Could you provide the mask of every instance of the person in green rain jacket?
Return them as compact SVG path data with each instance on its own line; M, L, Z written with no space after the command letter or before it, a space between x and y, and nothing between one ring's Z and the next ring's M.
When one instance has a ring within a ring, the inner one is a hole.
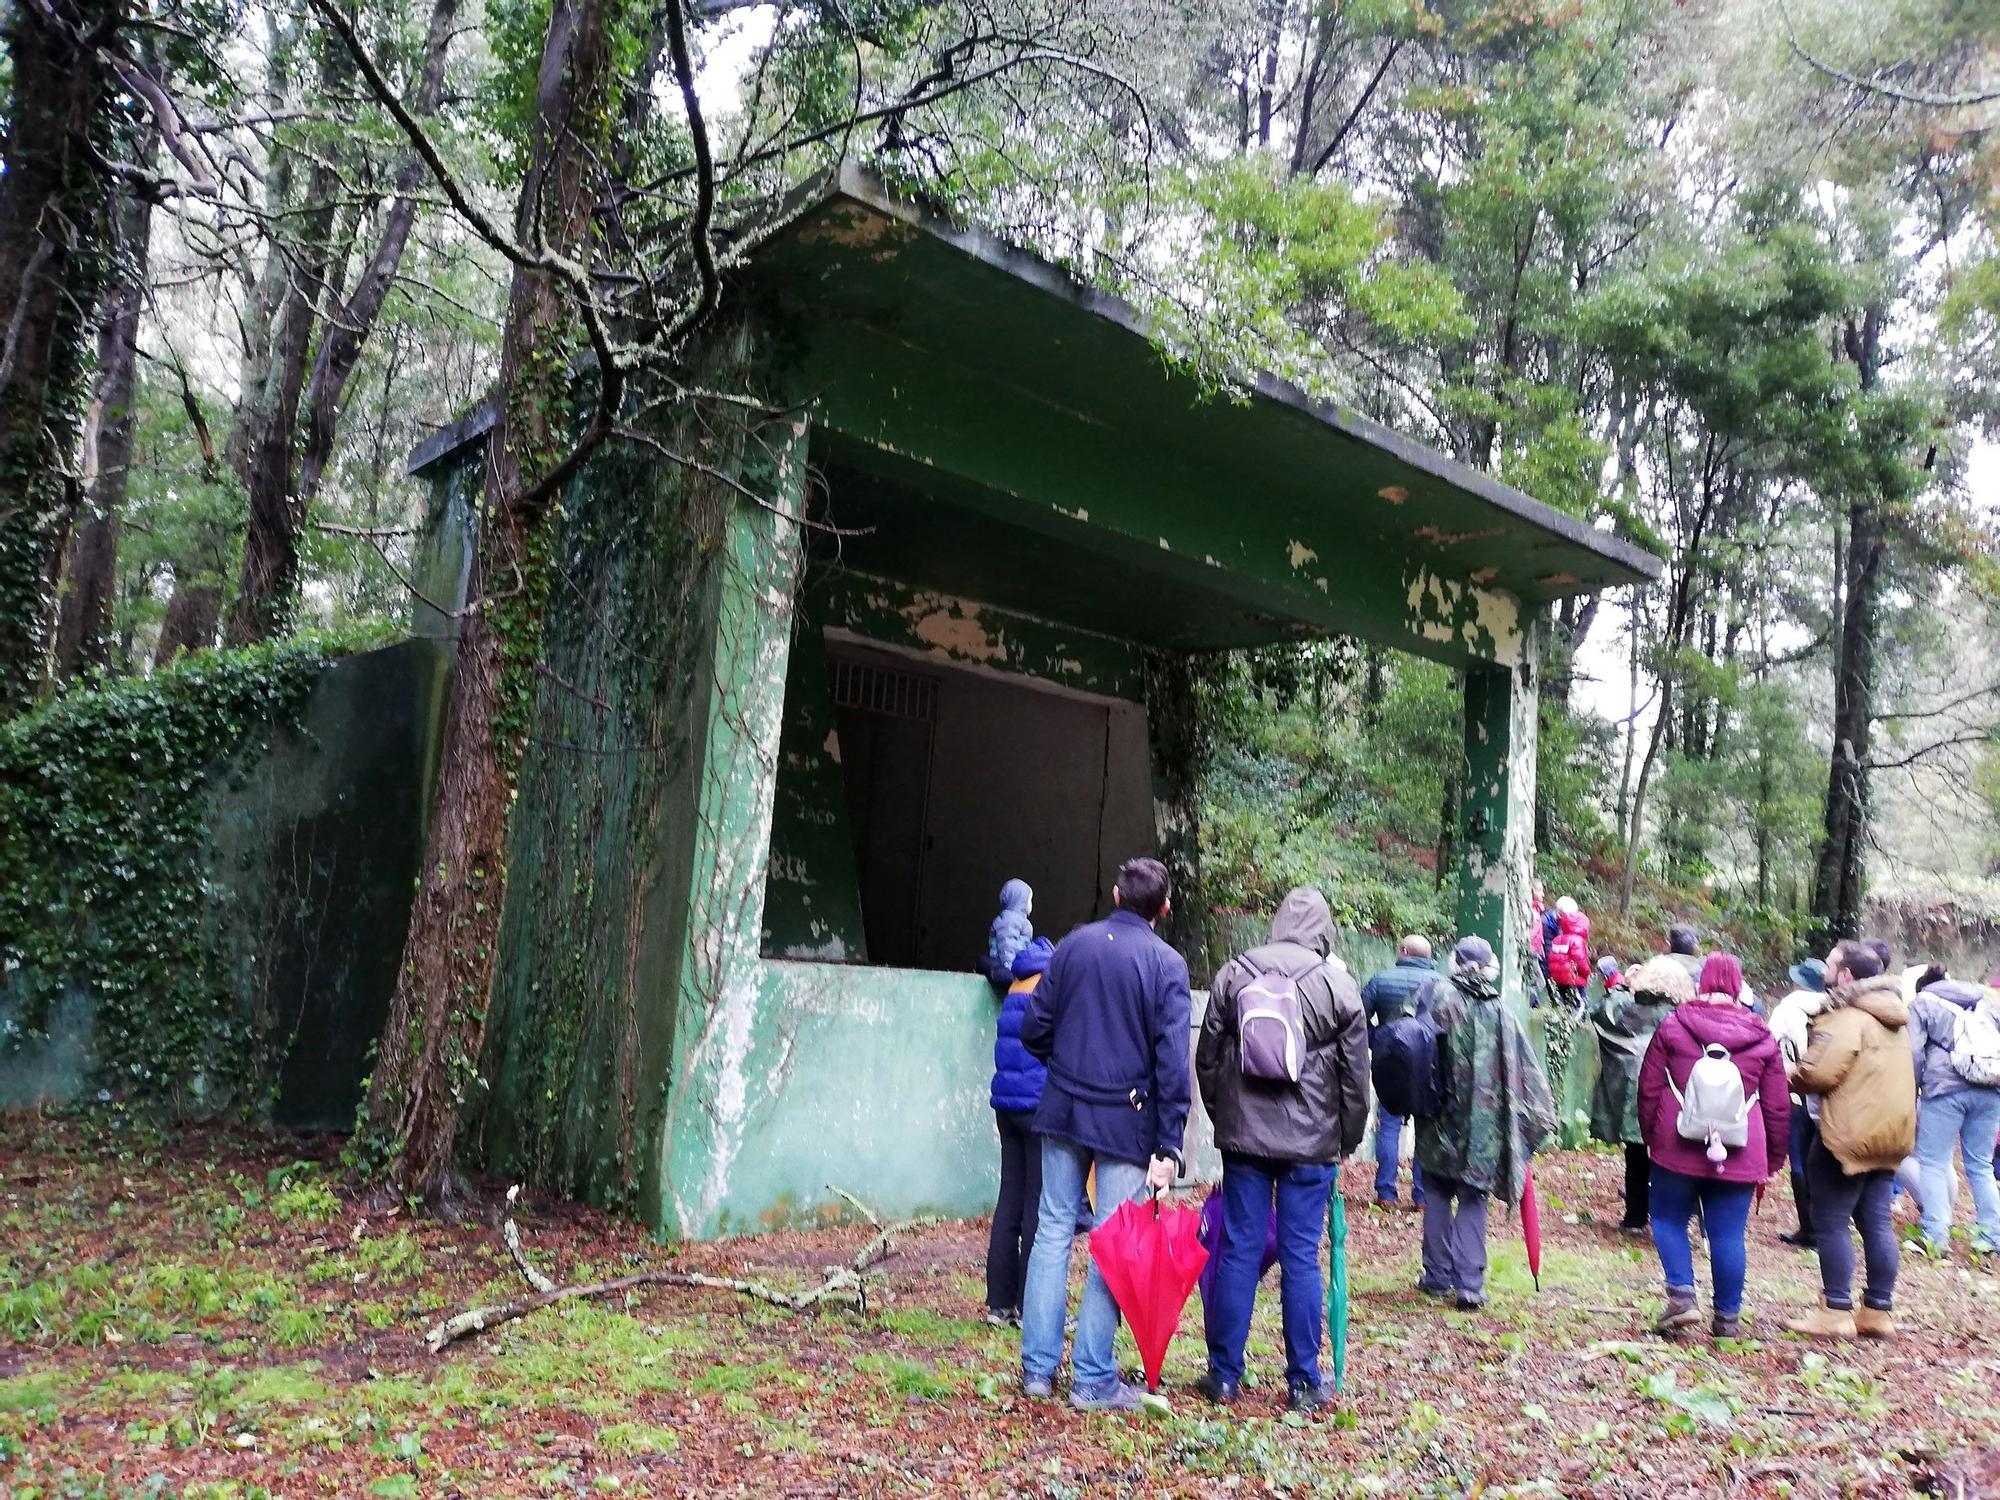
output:
M1557 1111L1547 1078L1524 1025L1499 996L1499 963L1485 939L1466 937L1454 949L1448 976L1440 976L1428 990L1430 1014L1441 1032L1443 1098L1437 1116L1418 1120L1416 1156L1426 1183L1421 1290L1431 1295L1455 1298L1462 1309L1485 1304L1487 1199L1496 1197L1509 1208L1520 1203L1531 1155L1557 1131Z
M1591 1107L1591 1133L1596 1140L1623 1147L1625 1158L1625 1205L1620 1229L1629 1235L1649 1234L1650 1160L1640 1126L1637 1085L1641 1064L1654 1034L1674 1006L1693 997L1693 984L1683 967L1671 955L1648 960L1625 974L1623 985L1611 989L1587 1012L1599 1043L1599 1069Z

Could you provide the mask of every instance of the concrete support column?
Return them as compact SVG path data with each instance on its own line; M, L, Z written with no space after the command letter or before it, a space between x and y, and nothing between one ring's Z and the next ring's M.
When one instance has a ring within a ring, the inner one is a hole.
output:
M703 728L696 741L693 847L686 948L680 971L671 1068L659 1154L658 1201L645 1205L648 1222L665 1234L709 1234L749 1126L751 1111L783 1071L781 1027L765 1013L761 933L795 594L803 557L802 539L808 424L803 415L788 415L749 432L739 469L742 485L766 501L737 500L723 534Z
M1487 938L1501 961L1503 995L1518 1008L1525 1008L1534 846L1538 698L1536 632L1532 622L1522 631L1518 651L1511 665L1474 665L1467 668L1465 691L1465 777L1461 799L1458 886L1458 932Z

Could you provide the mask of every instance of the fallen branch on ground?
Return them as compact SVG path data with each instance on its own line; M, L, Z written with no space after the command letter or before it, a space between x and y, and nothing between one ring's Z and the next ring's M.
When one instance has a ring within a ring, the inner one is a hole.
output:
M890 1253L897 1236L944 1222L939 1216L927 1216L883 1224L879 1217L855 1196L835 1186L829 1189L859 1210L878 1231L846 1265L828 1267L819 1285L793 1293L761 1281L719 1277L695 1271L656 1269L591 1283L560 1285L533 1265L526 1254L512 1211L520 1190L518 1185L508 1191L501 1237L533 1293L506 1302L471 1308L440 1321L427 1332L426 1343L431 1352L440 1353L449 1345L566 1300L603 1298L647 1286L677 1286L729 1291L799 1314L826 1304L846 1305L867 1312L868 1272Z

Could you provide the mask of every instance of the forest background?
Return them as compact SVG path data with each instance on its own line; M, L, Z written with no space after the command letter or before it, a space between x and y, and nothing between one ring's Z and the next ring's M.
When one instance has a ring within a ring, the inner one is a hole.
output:
M0 713L16 757L145 679L166 684L198 662L272 663L288 640L335 652L398 630L425 497L402 469L413 446L492 393L502 414L481 565L524 580L479 600L460 646L440 820L467 848L502 848L519 741L508 692L535 669L550 586L543 540L569 474L603 447L663 447L655 417L713 400L663 373L724 307L727 265L780 223L790 190L851 159L1137 303L1164 347L1226 392L1231 371L1265 367L1660 554L1661 585L1563 604L1544 636L1538 855L1551 894L1577 894L1614 953L1651 947L1669 916L1689 916L1771 972L1829 933L1871 928L1962 965L2000 965L2000 365L2000 16L1989 0L994 0L10 0L0 226ZM1447 934L1461 745L1452 673L1411 656L1339 641L1214 659L1199 674L1208 899L1221 910L1268 910L1289 884L1318 881L1353 926ZM500 906L486 874L422 894L392 1029L491 980L440 956ZM387 1128L423 1069L478 1055L476 1033L379 1072L371 1108Z

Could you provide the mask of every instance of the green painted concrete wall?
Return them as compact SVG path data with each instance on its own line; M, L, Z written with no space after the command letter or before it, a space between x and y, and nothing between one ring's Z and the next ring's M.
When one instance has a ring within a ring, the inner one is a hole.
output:
M284 1126L338 1130L352 1126L371 1049L385 1018L407 923L441 737L448 659L439 642L412 640L337 660L320 673L297 729L273 733L268 723L243 726L245 751L211 765L191 794L203 801L211 854L199 883L202 919L217 936L239 1015L259 1039L257 1077L207 1080L206 1096L188 1100L190 1113L249 1105ZM62 976L51 977L70 992L56 1007L45 1041L0 1044L0 1110L66 1105L84 1098L96 1057L95 1004L86 987ZM0 1039L9 1032L6 1002L0 995Z

